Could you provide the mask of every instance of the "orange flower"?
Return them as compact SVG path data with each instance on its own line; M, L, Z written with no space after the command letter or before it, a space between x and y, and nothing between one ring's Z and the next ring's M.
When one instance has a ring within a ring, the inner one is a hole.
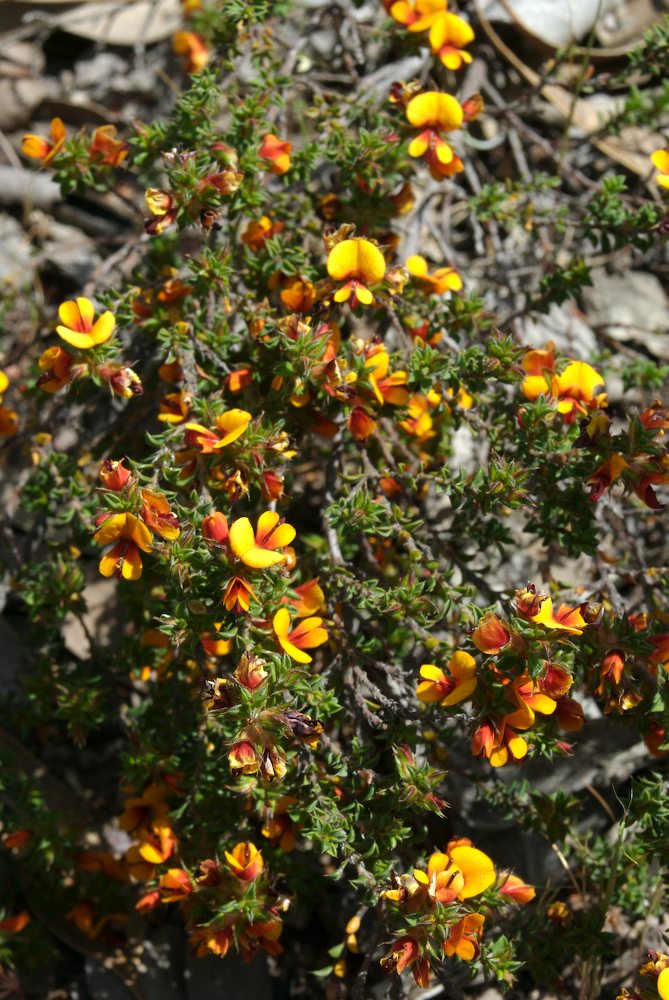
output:
M183 57L184 71L190 74L198 73L208 65L211 56L211 52L202 36L198 33L190 31L177 31L173 38L173 49L174 53Z
M104 487L109 490L116 491L122 490L131 477L130 471L124 467L123 460L116 460L104 459L98 473Z
M416 694L419 700L428 703L439 701L442 707L448 707L470 698L477 685L476 671L477 667L476 662L472 656L464 651L458 650L452 654L449 663L450 677L434 664L423 664L420 668L420 676L424 679L419 683Z
M394 405L405 405L409 399L409 394L406 385L408 381L408 373L401 370L388 375L390 360L388 353L383 349L369 356L365 362L365 368L369 370L369 380L375 396L379 403L387 402Z
M461 278L455 269L448 267L437 268L433 273L429 274L427 260L419 255L413 255L406 259L406 267L420 289L430 294L443 295L447 292L461 290L463 286Z
M221 512L213 511L210 514L206 515L202 522L201 529L204 538L219 545L227 544L229 539L229 531L227 519Z
M505 765L510 759L517 763L527 755L528 747L527 742L509 726L504 719L497 721L489 719L480 725L472 735L472 753L476 756L485 756L495 768Z
M38 360L38 366L42 372L37 381L37 387L48 393L54 393L70 382L81 369L73 370L73 357L60 346L54 346L45 350Z
M291 143L281 139L271 133L264 136L259 151L259 157L267 162L267 169L272 173L279 175L285 174L290 168L291 160L290 155L292 147Z
M546 909L546 914L549 920L559 926L564 926L573 919L574 914L570 907L563 901L558 901L548 905Z
M354 439L358 441L364 441L373 434L377 426L376 422L366 410L360 406L354 406L351 411L348 418L347 425ZM335 425L334 434L337 430Z
M540 624L549 629L558 629L570 635L581 635L588 623L583 618L581 613L583 606L572 608L562 603L554 614L553 609L553 604L550 596L542 599L539 611L530 618L533 623Z
M394 971L400 976L407 968L411 968L417 960L420 954L420 947L418 942L415 938L408 936L404 936L394 941L389 952L379 961L386 973Z
M262 827L261 832L264 837L268 838L272 846L277 846L286 853L292 852L296 844L296 832L297 826L288 814L288 809L293 805L297 804L297 799L290 796L280 796L274 804L273 811Z
M179 537L180 531L178 520L172 512L166 497L147 489L141 490L142 502L141 516L148 527L162 538L166 540L172 541Z
M227 611L237 614L248 612L251 599L258 600L252 588L246 581L235 575L228 585L225 591L223 599L223 603Z
M153 819L164 817L170 811L166 800L169 792L164 785L153 782L146 786L140 797L131 797L124 802L124 811L119 820L120 827L129 833L133 833L141 828L150 824Z
M343 283L334 294L334 301L340 303L349 301L354 309L358 304L369 305L373 303L374 297L369 286L377 285L384 277L386 270L385 260L377 245L368 240L360 238L342 240L330 250L327 261L327 270L330 277L337 283Z
M178 842L171 824L167 818L153 820L149 826L140 828L139 833L139 842L131 847L125 855L132 875L137 879L144 880L152 877L154 866L163 863L171 857L175 850Z
M309 312L313 307L316 297L316 292L313 283L307 279L302 278L298 276L289 279L280 294L281 301L292 311L303 315Z
M669 967L662 968L659 973L656 985L660 1000L669 1000ZM665 186L669 187L669 183Z
M273 627L280 645L290 657L300 663L306 664L312 662L312 657L303 650L316 648L326 642L328 638L328 633L322 626L323 619L319 617L312 617L304 618L292 631L289 611L285 608L281 608L276 613L273 620Z
M449 936L443 943L444 952L448 957L456 955L466 961L471 961L477 957L480 951L479 943L482 935L482 930L485 919L485 915L478 913L474 913L463 917L458 923L451 927Z
M26 829L20 829L5 834L0 842L2 846L8 849L20 849L33 838L33 831Z
M411 32L421 32L429 29L434 21L448 7L448 0L399 0L395 2L389 0L386 4L392 17L399 23L405 25Z
M582 728L585 722L584 712L582 706L575 700L571 698L561 698L557 703L555 715L560 728L566 732L577 731Z
M482 652L489 655L493 655L499 653L510 643L512 636L510 629L494 613L489 612L482 618L471 636L473 644Z
M178 424L183 422L188 416L190 409L190 397L183 389L173 393L169 393L160 399L159 408L158 419L163 422L173 424Z
M21 932L31 921L31 917L28 911L24 910L13 916L6 917L0 921L0 934L16 934Z
M130 512L107 515L93 538L98 544L106 546L99 563L99 572L106 577L114 576L118 579L136 580L142 575L142 564L140 551L149 552L152 546L150 533L146 525Z
M24 155L41 160L43 165L48 164L64 143L66 136L66 130L63 122L58 116L51 120L50 131L50 141L35 134L27 134L23 136L22 149Z
M252 368L244 367L232 371L225 379L225 386L232 394L238 394L242 392L251 384L253 377Z
M75 300L64 302L59 306L58 314L62 324L56 328L60 337L73 347L84 350L103 344L111 337L116 323L114 314L109 311L104 312L94 323L95 309L92 303L86 298L79 297Z
M266 241L272 238L283 230L284 226L283 222L274 222L270 217L263 215L258 220L254 220L249 223L241 237L243 243L252 250L257 253L263 246Z
M267 568L284 561L285 555L275 550L288 545L295 538L296 530L284 521L277 512L267 511L259 517L255 534L248 518L240 518L231 524L229 537L230 547L235 556L247 566L257 569Z
M535 721L535 713L549 715L554 713L556 706L556 701L538 690L538 684L530 678L529 674L525 673L513 680L511 687L511 698L518 706L517 710L505 716L504 721L506 725L522 731L531 728Z
M145 231L151 235L156 235L162 233L175 221L177 213L176 205L172 194L167 190L150 187L145 191L145 202L148 210L153 218L145 222Z
M116 139L117 129L113 124L100 126L94 130L89 148L89 153L93 159L104 164L119 166L127 156L129 147L126 142Z
M211 656L222 656L226 655L231 651L233 643L232 639L214 638L210 632L204 632L200 639L200 644L207 654ZM216 630L220 630L223 622L214 622Z
M183 868L171 868L161 876L159 883L159 888L161 891L161 900L164 903L175 902L181 902L189 896L193 891L193 886L189 875Z
M659 173L655 175L655 182L660 186L669 190L669 148L664 148L655 151L650 158L653 165L658 169Z
M204 454L210 454L230 444L236 440L245 432L252 417L249 412L239 409L232 409L221 414L215 420L217 431L209 430L200 424L190 423L185 425L186 429L185 439L188 446L197 447Z
M519 905L525 905L536 897L536 891L533 886L524 883L522 879L512 874L508 874L499 889L500 894L508 897L511 901Z
M293 588L297 597L292 599L288 599L289 603L294 606L294 614L298 617L307 617L312 615L320 610L324 607L325 600L325 596L317 578L305 582L301 586Z
M409 155L415 158L424 157L432 175L436 179L461 171L463 167L461 160L457 157L452 148L442 137L442 133L457 130L462 125L464 113L461 104L451 95L435 91L429 91L413 97L409 102L406 108L407 119L411 125L422 130L409 144Z
M243 931L239 939L239 949L242 956L246 961L251 961L259 947L271 954L276 956L282 953L283 949L278 940L282 932L282 919L275 915L271 920L251 922Z
M614 482L618 480L625 469L629 467L627 462L618 453L614 453L601 465L594 472L587 480L591 487L589 493L589 499L594 502L600 499L605 490L610 488Z
M225 858L233 874L241 881L253 881L262 873L264 866L262 853L250 842L240 842L233 848L232 852L225 851Z

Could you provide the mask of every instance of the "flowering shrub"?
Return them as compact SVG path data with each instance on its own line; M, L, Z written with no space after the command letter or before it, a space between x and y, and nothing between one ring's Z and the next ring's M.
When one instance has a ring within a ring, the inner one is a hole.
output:
M537 251L572 223L567 168L556 158L555 175L464 187L488 111L461 76L475 53L474 5L455 12L442 0L385 3L377 21L378 45L424 54L426 72L367 99L286 72L266 3L220 4L188 2L172 47L183 63L184 88L167 119L72 134L54 117L48 138L27 134L22 152L53 172L64 193L131 183L138 220L131 265L115 281L62 294L45 323L46 347L32 357L21 409L0 408L7 460L27 467L11 589L30 622L31 667L16 711L21 738L59 740L85 748L110 739L117 798L105 796L85 822L50 804L33 775L9 768L2 844L49 893L48 904L89 940L122 952L132 946L131 916L151 922L176 909L196 955L240 956L299 954L306 982L321 976L327 996L365 996L366 982L409 972L422 988L465 970L507 988L521 975L545 986L575 976L584 998L599 995L610 911L636 913L640 902L628 888L630 858L651 913L662 913L662 884L651 858L666 862L669 637L666 566L648 564L638 537L660 527L669 476L669 410L653 394L654 374L626 373L641 393L610 405L607 392L616 356L579 358L549 342L520 344L506 309L482 298L450 246L418 246L410 230L433 197L458 201L460 222L493 247L498 225L523 228ZM644 741L644 766L658 765L606 807L618 833L616 850L577 828L578 796L532 789L536 775L587 749L588 729L601 724ZM621 244L629 254L662 254L669 151L657 149L653 193L627 195L624 181L591 181L579 221L599 253ZM514 819L553 846L571 881L534 885L532 873L499 858L477 810ZM586 262L555 263L527 293L525 312L537 315L576 295L589 280ZM17 891L0 923L1 960L38 939L28 890ZM85 611L96 564L114 630L106 638L91 632ZM656 953L640 973L668 997L669 958ZM321 936L303 931L325 892L336 906ZM78 658L64 645L64 627L80 622L91 648ZM289 94L302 83L299 130L288 113ZM558 219L541 196L566 184ZM570 557L573 580L551 575L554 560ZM527 548L532 582L518 572L513 557ZM60 427L73 427L76 446L58 443ZM466 463L456 457L462 436L474 444Z

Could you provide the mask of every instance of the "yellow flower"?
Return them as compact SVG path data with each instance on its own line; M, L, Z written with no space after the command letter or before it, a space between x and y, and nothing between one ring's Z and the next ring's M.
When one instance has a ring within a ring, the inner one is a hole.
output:
M27 134L23 137L22 148L24 155L41 160L44 165L48 164L64 143L66 136L66 130L62 121L58 116L51 120L50 131L50 141L35 134Z
M420 668L420 675L423 680L419 683L416 694L419 700L429 703L439 701L442 707L446 707L456 704L469 698L477 686L476 670L477 666L473 657L465 651L457 650L452 655L449 662L449 668L450 676L434 664L423 664Z
M249 518L241 518L232 523L229 530L229 544L235 556L247 566L257 569L264 569L283 562L285 558L284 554L277 552L276 549L289 545L296 535L294 527L284 522L276 512L266 511L259 517L255 534Z
M428 265L426 259L419 255L412 255L406 261L406 267L422 291L437 295L442 295L449 291L458 291L462 289L463 285L461 278L455 269L446 266L436 269L433 273L428 273Z
M405 109L409 123L422 131L410 142L408 151L410 156L415 158L424 157L432 175L436 179L461 171L464 166L451 147L442 137L441 133L459 129L464 119L464 111L459 102L449 94L429 90L412 98Z
M197 423L189 423L185 425L186 432L185 437L186 443L192 447L196 447L204 454L209 454L230 444L239 438L245 431L252 418L252 414L240 409L232 409L219 415L215 421L217 430L211 430Z
M328 273L334 282L345 282L334 294L334 300L340 303L349 300L352 308L358 304L369 305L375 300L369 286L377 285L384 277L386 270L385 260L379 248L369 240L358 238L344 240L336 244L330 251L327 262Z
M72 346L79 349L89 349L105 342L111 337L115 326L115 316L111 311L105 311L94 323L95 309L92 303L86 298L79 297L75 300L67 301L59 305L58 314L62 324L56 327L57 332L62 339Z
M319 617L312 617L304 618L292 631L289 611L285 608L281 608L275 615L273 621L274 630L280 645L287 654L297 662L306 664L312 662L312 657L304 651L321 645L327 641L328 637L327 631L321 627L323 619Z
M126 512L106 516L93 539L99 544L107 546L99 562L99 571L104 576L135 580L142 575L142 563L139 549L148 553L151 549L151 534L147 526L134 515Z
M650 158L653 164L660 173L655 176L655 182L661 187L669 189L669 148L663 148L655 151Z

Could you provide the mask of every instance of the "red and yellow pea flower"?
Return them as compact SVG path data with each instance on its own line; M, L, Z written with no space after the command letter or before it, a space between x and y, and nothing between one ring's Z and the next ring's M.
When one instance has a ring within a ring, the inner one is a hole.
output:
M445 939L443 945L444 953L447 957L456 956L466 961L473 961L480 953L480 943L485 916L479 912L467 915L450 928L449 938Z
M159 888L161 896L161 902L165 903L178 902L182 902L190 896L194 890L194 886L188 873L182 868L171 868L161 875L159 882Z
M582 612L587 605L583 604L573 608L561 603L558 609L554 612L552 598L537 592L533 584L526 589L517 591L514 600L517 611L528 618L532 623L539 624L550 630L560 630L569 635L580 635L589 624L583 619Z
M296 594L296 598L286 598L287 602L293 607L293 614L298 617L309 617L322 610L325 604L325 594L320 586L318 578L314 578L297 587L293 588Z
M167 394L160 399L159 404L158 420L165 423L174 424L184 423L190 411L190 395L182 389L175 392Z
M32 919L28 911L24 910L16 914L5 917L0 921L0 935L15 934L19 933L28 926Z
M408 934L395 940L391 946L390 951L379 961L385 972L395 972L400 976L406 969L411 969L415 982L422 988L427 988L429 984L430 964L428 958L421 953L421 946L416 938Z
M286 608L280 608L276 613L273 620L273 628L281 648L293 659L297 662L305 664L312 662L312 657L304 650L316 648L326 642L328 638L328 633L322 626L323 619L319 617L311 617L303 618L292 630L289 612Z
M145 191L145 203L152 218L145 222L145 231L150 235L157 235L163 232L173 224L177 215L177 206L173 196L168 190L150 187Z
M385 350L381 349L369 355L365 362L365 367L368 371L369 381L377 401L381 404L386 402L395 405L405 405L409 399L409 394L406 388L408 381L408 375L406 371L400 370L389 374L390 359L389 355Z
M259 947L268 953L275 956L282 953L283 949L278 940L282 932L283 924L281 919L275 911L271 911L274 915L268 920L252 922L245 927L239 938L239 951L245 961L251 961L257 953Z
M129 848L125 855L131 873L136 879L147 880L153 876L155 866L162 864L174 854L178 841L169 819L153 819L150 824L139 829L138 834L138 842Z
M262 854L252 842L240 842L233 848L232 852L225 851L225 858L233 875L242 882L253 881L261 875L264 867L264 862Z
M472 753L476 756L486 757L493 767L504 766L510 759L515 762L519 762L527 755L528 747L527 742L509 726L504 719L488 719L478 726L472 736Z
M113 166L119 166L128 155L129 147L127 142L117 139L117 129L112 123L98 127L94 130L89 148L89 155L97 162Z
M536 897L536 891L534 887L526 883L519 877L508 872L505 878L499 889L500 894L506 897L514 903L518 905L525 905Z
M543 395L554 402L557 412L561 414L567 423L573 423L579 413L585 415L591 410L605 408L607 404L606 393L600 391L604 386L604 379L594 368L585 362L579 361L569 362L561 374L555 374L554 346L550 341L544 349L534 349L527 352L522 362L526 375L520 389L527 400L534 401Z
M94 540L105 547L99 563L99 572L106 577L114 576L118 579L135 580L140 578L142 573L142 563L140 551L147 552L151 551L152 545L151 533L146 525L136 516L128 512L113 514L106 514L96 521L100 526L94 536Z
M185 425L186 432L185 439L188 445L199 449L202 454L210 454L230 444L236 440L245 432L252 417L249 412L239 409L233 409L220 414L215 421L217 430L211 430L197 423L189 423Z
M85 366L75 366L73 356L59 346L54 346L45 350L38 360L38 365L42 373L37 380L36 386L45 392L54 393L67 385L86 370Z
M243 734L233 745L228 755L228 763L233 776L256 774L259 770L260 766L260 757L253 742L245 736Z
M437 180L464 170L462 161L457 157L452 148L442 137L442 133L459 130L464 120L463 107L452 95L436 91L429 91L417 95L410 100L406 108L406 116L411 125L421 130L409 145L409 155L414 158L424 157L432 176Z
M235 576L229 583L225 591L223 599L223 604L228 611L238 615L249 611L251 599L258 600L251 586L241 577Z
M276 550L289 545L296 535L294 527L283 520L277 512L267 511L262 514L258 520L255 533L248 518L241 518L233 522L229 530L229 545L234 555L247 566L256 569L265 569L285 561L286 556Z
M505 716L504 721L506 725L522 731L531 728L535 721L535 713L550 715L555 712L557 701L540 691L539 684L530 678L528 674L524 673L512 681L510 698L518 707L515 711Z
M189 31L179 31L174 34L172 46L174 53L182 57L185 72L189 74L198 73L208 65L211 57L211 50L200 33Z
M420 675L423 679L419 684L416 692L418 699L426 703L439 702L442 707L447 707L461 702L470 698L477 686L476 670L477 666L473 657L465 651L457 650L452 655L449 662L449 673L447 674L440 668L432 664L423 664L420 668Z
M86 350L103 344L112 336L116 323L114 314L110 311L105 311L95 321L95 308L92 302L83 296L76 299L64 302L59 306L58 313L62 325L56 327L58 335L70 345L81 350Z
M173 513L165 496L148 489L141 490L142 503L141 516L146 525L154 532L162 538L168 541L172 541L179 537L180 529L178 520Z
M287 279L280 293L280 298L284 305L292 311L299 314L304 315L310 312L316 300L316 290L314 284L307 279L299 276L295 276Z
M488 612L480 620L471 637L474 644L478 650L488 655L496 655L506 648L512 642L512 633L509 627L492 612Z
M100 467L99 476L105 489L111 490L117 492L123 489L131 477L131 472L123 466L123 460L118 460L104 459Z
M241 237L243 243L256 253L261 250L265 242L281 232L284 228L284 223L272 220L269 216L263 215L259 219L250 221Z
M269 675L265 668L266 664L264 660L254 654L244 653L233 675L239 684L251 691L255 690L266 680Z
M428 294L441 295L454 291L460 291L463 286L462 279L455 269L447 266L441 267L430 273L426 259L420 255L413 255L406 259L406 266L410 274L420 289Z
M291 160L290 154L292 149L291 143L281 139L272 133L268 133L263 138L258 154L261 159L266 161L267 169L272 173L279 175L287 173L290 168Z
M471 841L465 838L455 838L449 843L445 852L436 852L429 858L426 872L415 868L413 875L417 882L427 887L427 894L430 900L445 904L450 903L457 899L464 900L477 896L494 884L496 875L492 860L483 852L472 846Z
M262 835L267 838L272 846L277 846L286 853L290 853L295 848L297 839L296 832L299 826L291 818L288 812L290 807L297 804L297 799L290 796L280 796L274 804L271 813L265 821L261 830Z
M386 272L386 264L383 254L376 244L364 238L350 238L336 243L329 251L327 262L327 271L333 282L342 283L334 294L334 301L338 303L349 302L354 309L358 304L369 305L375 301L371 289L382 281Z
M22 152L29 157L41 160L43 165L47 165L59 151L66 138L66 129L62 120L58 117L53 117L50 126L50 140L34 134L25 134L22 143Z
M660 186L669 190L669 148L662 148L652 153L650 159L653 164L659 172L654 178L655 182Z

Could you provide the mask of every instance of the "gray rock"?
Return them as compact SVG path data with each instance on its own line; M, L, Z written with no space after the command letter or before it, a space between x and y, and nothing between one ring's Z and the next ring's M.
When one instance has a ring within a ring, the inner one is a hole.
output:
M35 268L31 245L22 227L13 217L0 215L0 286L20 286L30 281Z
M265 955L259 955L250 963L245 963L239 956L231 954L222 959L213 955L200 958L188 953L184 976L186 984L186 995L189 1000L251 1000L272 1000L273 992L272 983Z
M48 236L43 245L42 258L61 274L74 283L83 285L90 276L95 267L100 263L101 259L95 251L92 241L78 228L51 220Z
M593 326L601 327L609 337L622 342L629 341L639 343L662 360L669 360L669 304L662 285L657 277L650 273L639 271L627 271L623 274L609 274L604 268L592 270L592 287L584 289L583 298L586 305L588 319Z
M533 347L541 347L548 340L552 340L559 349L579 360L590 361L598 348L596 336L584 319L573 302L568 302L560 306L552 305L548 315L526 319L522 327L521 338L523 343Z

